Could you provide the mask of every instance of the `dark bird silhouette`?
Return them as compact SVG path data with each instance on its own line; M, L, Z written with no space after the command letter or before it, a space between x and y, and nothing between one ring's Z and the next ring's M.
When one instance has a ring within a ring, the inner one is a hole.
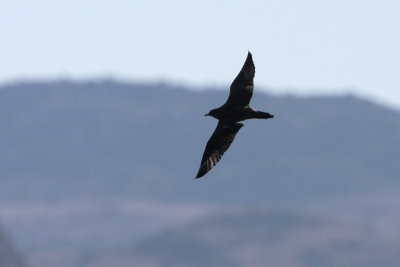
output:
M196 176L196 179L202 177L216 165L233 142L237 133L243 125L239 121L256 118L259 119L267 119L275 117L268 113L256 110L250 107L249 104L253 94L254 85L253 81L255 74L255 68L251 53L249 52L244 64L240 72L230 86L230 94L225 104L218 108L212 110L204 116L211 116L219 120L217 127L207 143L201 162L199 170Z

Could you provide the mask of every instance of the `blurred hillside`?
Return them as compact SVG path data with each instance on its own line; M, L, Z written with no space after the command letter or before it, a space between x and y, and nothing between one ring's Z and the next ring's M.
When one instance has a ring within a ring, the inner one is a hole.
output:
M93 261L87 266L109 266L116 263L121 266L272 266L379 266L397 266L400 261L400 243L396 239L379 236L369 228L350 223L333 221L323 218L297 212L265 211L243 211L238 210L208 217L197 222L169 229L161 233L143 241L128 249L116 251L112 253L93 255Z
M5 235L3 229L0 228L0 267L22 267L24 266L22 257L18 254L9 240Z
M262 202L294 200L336 194L352 194L356 192L374 192L390 187L400 188L398 157L400 153L400 113L349 96L316 98L274 97L256 91L252 106L276 114L276 119L265 121L247 121L234 144L214 170L202 180L195 183L191 180L197 171L206 142L216 126L216 120L202 117L204 113L224 102L227 96L227 91L214 91L196 92L160 85L134 85L111 82L87 83L49 83L17 84L0 89L0 121L2 128L0 139L2 150L0 164L3 185L0 189L1 199L56 199L100 194L164 200L190 200L236 202Z
M367 230L357 236L366 247L360 248L357 255L376 249L375 243L396 242L385 237L400 235L398 210L400 186L398 159L400 155L400 112L351 96L314 97L274 96L262 93L256 86L252 107L275 114L275 119L246 121L231 148L217 166L204 179L194 180L205 145L216 125L216 120L202 116L210 110L224 103L228 94L227 90L196 91L165 84L130 84L111 81L78 82L54 82L18 83L0 87L0 170L0 216L33 266L51 266L61 262L66 266L95 262L97 253L114 255L126 250L136 253L140 244L163 229L176 229L175 225L187 225L188 229L194 228L193 220L210 218L220 210L253 207L258 211L293 208L297 211L306 210L318 216L331 218L333 224L349 220L362 230L372 226L378 237L369 237ZM340 242L353 238L350 229ZM320 227L330 233L332 229L321 221ZM380 254L375 258L371 257L371 262L379 262ZM339 261L340 257L326 256ZM192 242L199 242L194 235ZM159 255L165 252L155 251Z

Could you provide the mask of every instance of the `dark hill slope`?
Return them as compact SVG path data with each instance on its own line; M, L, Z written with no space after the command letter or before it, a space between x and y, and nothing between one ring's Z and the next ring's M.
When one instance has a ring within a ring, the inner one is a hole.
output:
M399 189L400 157L400 113L351 96L301 98L288 96L276 97L256 91L252 105L275 115L275 119L266 121L248 121L223 159L204 179L194 182L193 178L198 168L204 147L216 124L216 120L202 117L205 113L223 103L227 96L227 91L208 91L198 92L157 84L150 85L128 84L105 81L81 83L64 82L15 84L0 88L0 146L2 150L0 157L1 180L0 198L49 199L96 195L125 195L140 199L256 202L309 199L323 195L349 194L361 192L374 192L390 187Z

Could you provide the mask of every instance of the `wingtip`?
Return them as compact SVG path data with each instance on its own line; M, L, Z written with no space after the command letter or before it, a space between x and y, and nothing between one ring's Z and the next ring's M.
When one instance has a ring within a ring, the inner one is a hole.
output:
M202 175L200 175L200 171L195 175L197 176L193 179L195 180L199 179Z
M245 63L247 62L251 62L250 67L252 64L254 68L254 64L251 52L249 50L248 53Z

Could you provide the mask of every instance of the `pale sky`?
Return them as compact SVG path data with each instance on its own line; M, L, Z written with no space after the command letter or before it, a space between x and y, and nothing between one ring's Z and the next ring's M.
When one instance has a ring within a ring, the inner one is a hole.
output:
M212 85L228 86L241 68L248 50L252 52L256 67L255 88L268 88L272 93L327 94L348 92L400 107L400 1L337 0L333 1L291 0L269 1L154 1L93 0L43 1L2 0L0 6L0 85L22 79L55 79L59 78L90 79L101 77L111 77L134 81L168 80L177 83L183 83L200 88L208 88Z

